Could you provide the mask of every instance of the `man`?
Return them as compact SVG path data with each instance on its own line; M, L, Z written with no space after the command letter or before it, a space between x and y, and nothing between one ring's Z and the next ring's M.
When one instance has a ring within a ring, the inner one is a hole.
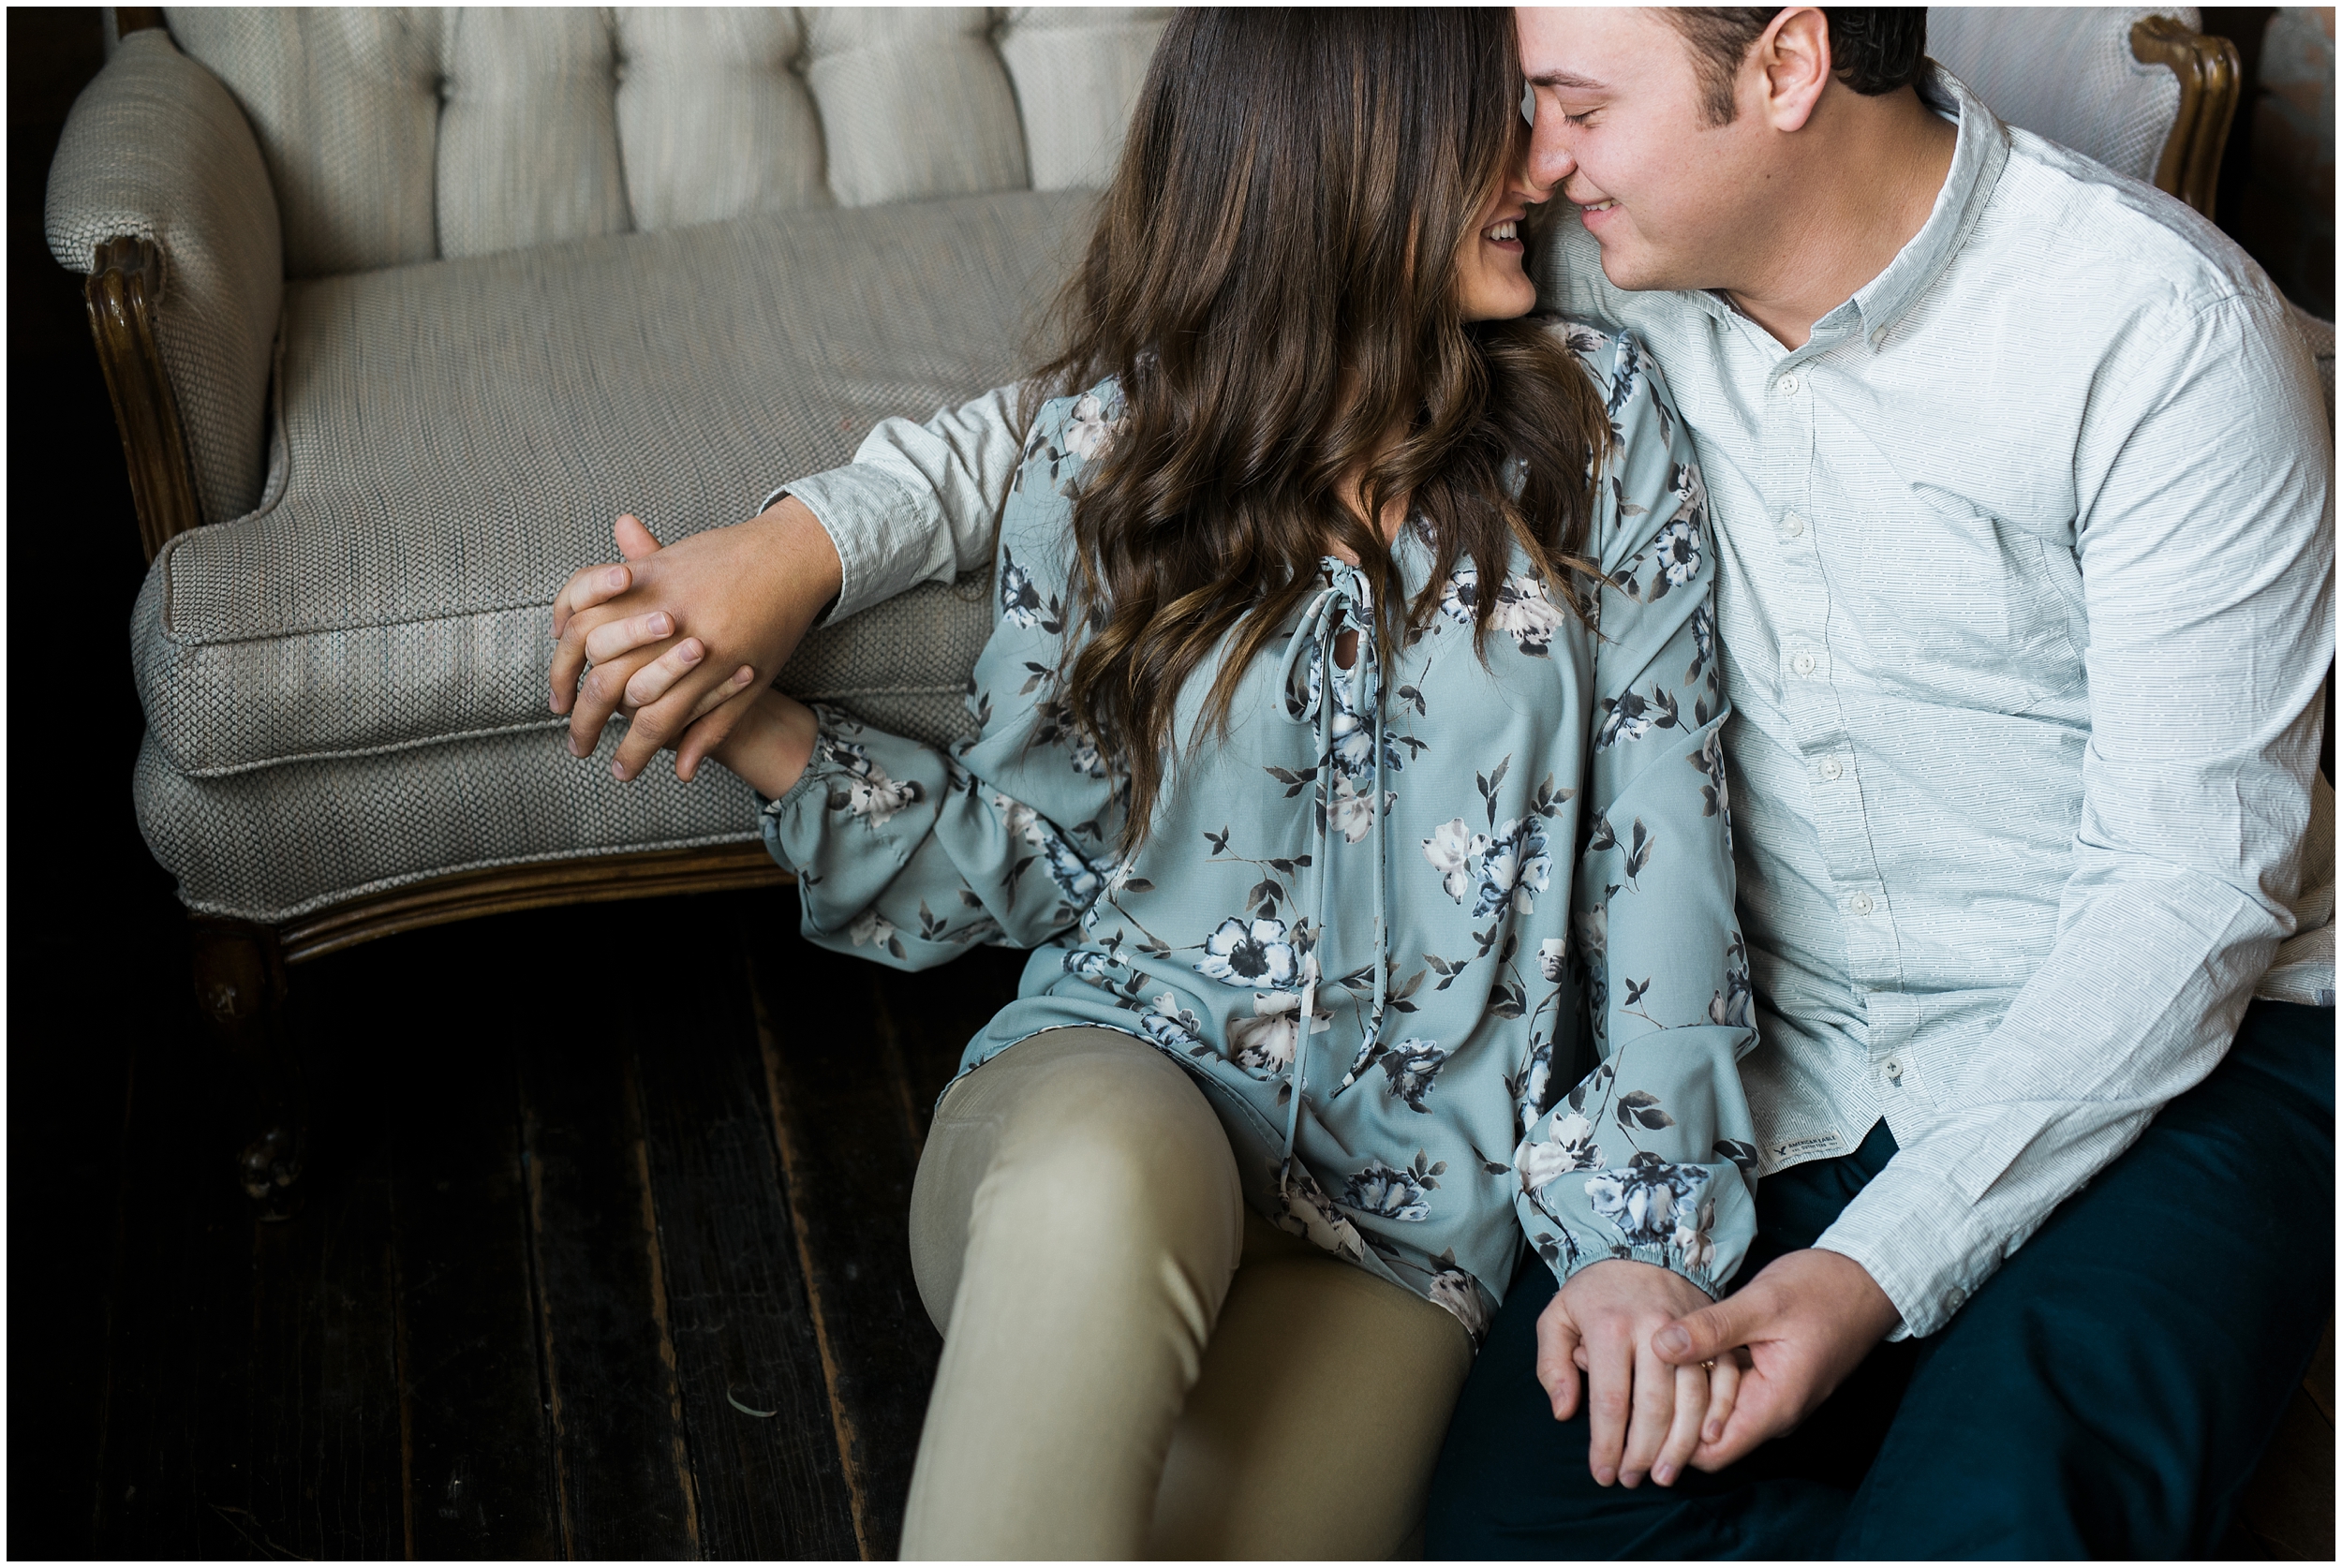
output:
M2259 270L2179 205L2007 126L1920 56L1921 12L1522 10L1521 56L1536 95L1531 178L1578 205L1553 227L1548 301L1638 332L1696 431L1716 510L1740 881L1763 1043L1742 1063L1761 1139L1760 1235L1730 1294L1712 1306L1665 1269L1605 1260L1555 1287L1534 1259L1516 1280L1457 1414L1428 1531L1437 1556L2182 1556L2210 1549L2331 1309L2333 1017L2326 1010L2250 1000L2295 921L2331 634L2331 438L2305 355ZM687 776L725 723L723 676L743 662L765 678L833 595L841 613L978 562L1017 447L1006 392L917 426L891 421L847 468L800 483L754 523L573 580L555 703L564 708L596 627L663 607L719 656L637 720L618 756L625 776L678 733ZM1729 1418L1670 1432L1670 1368L1730 1357L1746 1368ZM595 668L572 718L587 747L652 650Z

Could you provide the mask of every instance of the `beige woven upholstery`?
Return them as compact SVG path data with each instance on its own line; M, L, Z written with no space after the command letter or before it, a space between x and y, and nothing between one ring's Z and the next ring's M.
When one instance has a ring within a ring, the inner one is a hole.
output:
M1161 26L1128 9L1070 7L1027 7L1012 14L1012 24L1000 30L995 41L1019 98L1031 185L1037 191L1103 186L1113 173L1131 104L1135 103Z
M177 877L182 900L193 912L274 923L437 875L524 863L728 842L752 836L754 800L746 787L718 767L687 787L661 762L625 787L610 778L606 763L620 730L614 727L596 763L571 759L555 732L543 730L495 735L383 756L347 758L257 771L221 779L190 779L169 769L149 735L134 773L134 800L142 834L156 857Z
M104 71L105 92L91 90L77 100L60 141L46 196L46 238L58 262L79 273L91 271L95 247L117 235L150 240L163 251L167 266L158 341L185 429L199 502L207 520L236 517L259 500L264 464L264 424L271 354L282 292L278 209L255 141L233 101L215 80L153 32L134 35L115 53Z
M439 256L459 259L623 232L631 227L616 136L615 38L602 12L567 7L465 7L444 12L436 190Z
M2127 177L2149 182L2176 116L2180 95L2178 78L2166 67L2142 64L2131 55L2130 30L2136 22L2152 14L2175 17L2200 32L2201 11L2182 7L1928 7L1927 52L1968 86L2004 120L2080 153Z
M284 210L287 275L307 277L826 204L860 206L1026 188L1064 189L1102 183L1167 8L185 7L165 11L178 44L226 84L252 124Z
M629 7L618 10L619 52L627 67L616 91L619 144L635 227L644 231L832 204L823 175L821 126L809 96L792 65L803 52L803 31L794 9L787 7L730 8Z
M233 94L260 146L284 219L286 276L309 277L428 259L437 257L435 164L439 102L440 12L380 7L187 7L169 13L172 38ZM85 96L106 94L116 65L111 62ZM123 48L150 47L159 40L134 33Z
M123 44L78 106L51 181L51 242L61 263L86 271L94 244L119 233L153 238L166 254L162 338L211 525L173 538L155 562L133 616L134 664L149 727L134 791L143 831L194 910L273 922L436 875L494 865L752 838L752 805L727 776L679 787L661 764L630 787L567 756L544 697L551 596L574 566L609 555L611 519L634 510L666 538L743 518L777 482L843 461L868 426L1009 378L1033 357L1031 328L1079 241L1166 13L1163 10L496 8L183 9ZM985 583L926 588L808 639L780 683L935 741L962 732L964 681L989 626Z
M543 678L552 596L575 565L610 555L610 520L632 510L664 538L740 520L776 482L844 461L867 427L891 413L927 413L961 389L1010 379L1022 361L1019 329L1060 272L1091 199L1086 194L1015 194L935 204L798 213L294 284L287 294L278 477L269 505L230 524L179 536L159 555L134 613L137 673L154 743L173 770L201 777L548 724ZM903 687L926 702L872 708L931 732L953 724L976 641L913 636L867 649L863 670L796 671L826 693Z

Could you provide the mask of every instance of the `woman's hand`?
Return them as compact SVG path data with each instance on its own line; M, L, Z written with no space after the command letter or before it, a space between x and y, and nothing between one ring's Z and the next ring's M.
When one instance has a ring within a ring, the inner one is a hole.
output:
M756 696L721 742L708 755L768 798L778 799L795 785L811 759L818 736L818 718L807 705L768 688Z
M1584 1372L1590 1429L1589 1468L1598 1484L1635 1487L1647 1475L1662 1486L1673 1485L1699 1444L1720 1438L1729 1418L1742 1369L1737 1356L1720 1356L1712 1365L1670 1366L1659 1357L1652 1341L1680 1317L1711 1305L1709 1296L1681 1276L1656 1265L1629 1260L1605 1260L1578 1272L1556 1294L1538 1320L1537 1377L1551 1399L1556 1420L1569 1420L1579 1407L1580 1371Z
M692 536L664 549L632 516L619 518L616 532L623 563L587 566L572 575L554 603L555 653L550 673L552 711L571 716L571 750L589 755L613 713L629 710L633 719L615 758L615 776L631 778L659 748L675 746L677 777L690 779L700 761L747 712L759 670L768 681L837 591L843 568L825 530L803 504L789 496L749 522ZM658 645L687 627L698 645L687 661L674 659L681 644ZM660 659L671 661L652 681L637 687L636 677ZM660 612L669 617L665 633L647 629Z
M725 735L704 753L772 799L793 788L810 760L819 727L814 714L801 703L768 689L745 696ZM628 676L617 708L628 715L659 702L705 659L704 645L695 637L675 638L674 617L663 610L602 622L585 634L583 650L598 671L643 648L664 643L666 646ZM697 715L743 696L756 676L753 668L744 665L698 699ZM621 548L648 542L645 554L660 547L639 522L629 515L618 520ZM621 763L614 765L614 774L625 778Z

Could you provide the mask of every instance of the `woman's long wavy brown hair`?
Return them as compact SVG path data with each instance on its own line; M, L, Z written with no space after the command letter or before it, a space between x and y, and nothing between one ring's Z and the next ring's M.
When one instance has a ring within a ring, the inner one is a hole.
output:
M1372 590L1385 668L1409 624L1423 625L1459 561L1478 568L1475 637L1484 642L1513 546L1519 546L1557 596L1578 608L1594 468L1609 431L1597 389L1565 350L1532 321L1464 321L1456 258L1490 195L1525 152L1520 74L1509 9L1194 9L1178 12L1159 43L1088 254L1059 303L1065 348L1032 384L1067 392L1119 377L1128 415L1075 498L1070 626L1087 630L1068 658L1061 696L1075 721L1130 770L1124 851L1143 839L1159 791L1178 695L1198 666L1227 649L1193 740L1223 728L1239 676L1312 591L1329 540L1353 553ZM1426 587L1403 611L1391 552L1372 520L1397 501L1428 523L1437 563ZM1356 473L1363 516L1341 504L1340 481Z

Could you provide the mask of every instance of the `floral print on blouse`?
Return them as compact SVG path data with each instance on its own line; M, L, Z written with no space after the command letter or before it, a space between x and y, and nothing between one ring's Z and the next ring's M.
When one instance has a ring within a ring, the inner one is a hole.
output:
M962 1074L1045 1028L1102 1025L1151 1043L1194 1074L1228 1132L1250 1203L1282 1228L1447 1309L1479 1338L1526 1239L1561 1279L1608 1257L1656 1263L1719 1294L1753 1235L1754 1135L1735 1061L1755 1043L1747 962L1736 924L1708 496L1693 449L1637 338L1556 324L1606 395L1615 440L1597 486L1598 626L1588 628L1519 555L1494 584L1465 563L1440 587L1437 614L1381 669L1368 583L1329 555L1313 596L1240 679L1227 736L1170 757L1153 830L1127 864L1117 852L1128 782L1115 761L1081 737L1060 700L1073 494L1122 412L1114 382L1042 408L1002 518L996 563L997 623L970 685L978 737L938 751L823 706L812 764L760 819L774 857L798 873L807 938L909 969L942 964L974 941L1034 948L1017 996L967 1048ZM1402 529L1393 554L1411 599L1434 559L1419 521ZM1176 733L1189 737L1217 669L1204 667L1181 694ZM1498 599L1483 662L1471 630L1480 594ZM1349 668L1335 654L1349 629L1361 631Z

